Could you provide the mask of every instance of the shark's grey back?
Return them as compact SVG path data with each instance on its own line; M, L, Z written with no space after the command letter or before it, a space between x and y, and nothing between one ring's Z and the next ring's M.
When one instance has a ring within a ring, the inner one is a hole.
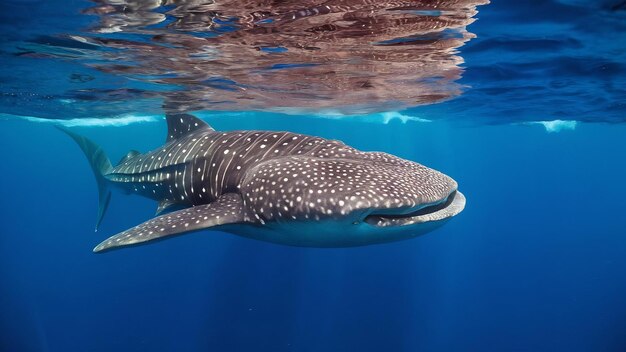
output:
M225 193L238 192L245 175L255 168L266 162L292 156L304 156L325 158L345 157L357 151L338 141L288 132L252 131L217 132L199 120L184 114L185 118L168 119L168 140L165 145L145 154L131 155L123 160L106 175L108 179L132 191L163 202L167 205L174 204L185 206L210 203Z

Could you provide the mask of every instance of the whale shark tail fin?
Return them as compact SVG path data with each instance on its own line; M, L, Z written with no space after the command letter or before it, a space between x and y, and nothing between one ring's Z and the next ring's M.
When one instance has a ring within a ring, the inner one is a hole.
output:
M95 229L97 231L110 201L111 193L106 179L104 175L112 170L112 165L102 148L90 140L67 129L62 127L57 127L62 131L71 137L79 146L85 155L90 165L95 176L98 187L99 195L99 203L98 212Z

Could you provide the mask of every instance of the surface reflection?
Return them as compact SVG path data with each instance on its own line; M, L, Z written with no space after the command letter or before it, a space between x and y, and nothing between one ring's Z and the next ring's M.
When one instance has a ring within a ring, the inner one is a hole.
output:
M197 110L261 110L307 112L369 113L438 102L459 95L462 89L455 81L461 77L463 60L456 50L474 36L465 27L475 19L477 5L486 4L488 0L391 1L333 0L329 1L225 0L217 1L97 0L84 14L97 15L99 19L88 35L74 35L72 39L99 47L91 52L89 65L105 72L151 83L144 95L163 97L165 108L184 111ZM108 92L92 89L76 93L77 98L87 93L105 97Z

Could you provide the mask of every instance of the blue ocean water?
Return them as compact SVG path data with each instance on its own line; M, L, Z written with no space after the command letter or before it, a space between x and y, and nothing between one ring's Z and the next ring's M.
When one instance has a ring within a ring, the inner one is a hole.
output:
M398 102L397 110L380 100L380 108L350 116L311 109L305 97L279 111L271 111L270 93L253 96L261 104L197 109L200 116L218 130L253 129L292 131L341 140L361 150L382 150L442 171L455 178L468 201L466 209L442 228L413 240L356 248L326 249L288 247L233 236L219 231L202 231L146 245L95 255L90 249L107 237L153 217L155 202L140 197L115 194L99 232L93 232L97 206L97 188L86 160L74 143L53 125L59 122L99 143L114 162L133 149L147 151L164 143L166 127L160 109L163 101L183 104L190 95L169 95L171 86L198 87L197 81L155 81L144 72L127 75L91 64L111 65L112 58L77 57L66 48L93 49L67 40L66 34L79 35L99 21L96 15L79 11L105 2L22 1L2 4L0 91L0 146L3 153L0 186L0 351L622 351L626 350L626 189L626 124L624 5L606 2L590 4L571 0L502 2L481 5L467 29L477 37L454 47L462 70L452 81L435 74L419 77L445 98L411 106ZM221 71L225 78L210 81L209 88L227 91L220 85L258 89L248 78ZM131 33L109 34L121 41L144 34ZM172 66L168 75L182 72L186 67ZM453 76L454 67L440 71Z

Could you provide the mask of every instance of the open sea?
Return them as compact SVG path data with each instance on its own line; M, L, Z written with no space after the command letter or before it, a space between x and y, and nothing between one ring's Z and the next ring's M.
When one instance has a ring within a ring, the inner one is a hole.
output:
M336 352L545 351L626 352L626 3L619 0L491 0L325 0L4 0L0 2L0 324L0 352L52 352L87 351ZM105 239L154 217L155 201L115 191L99 230L94 232L98 203L97 183L82 151L57 125L87 137L100 145L115 165L131 148L145 153L163 144L167 133L165 113L193 113L219 131L244 130L289 131L339 140L360 150L386 152L427 166L453 177L468 200L465 210L439 229L414 239L359 247L337 248L294 247L259 241L209 229L138 246L97 254L91 250Z

